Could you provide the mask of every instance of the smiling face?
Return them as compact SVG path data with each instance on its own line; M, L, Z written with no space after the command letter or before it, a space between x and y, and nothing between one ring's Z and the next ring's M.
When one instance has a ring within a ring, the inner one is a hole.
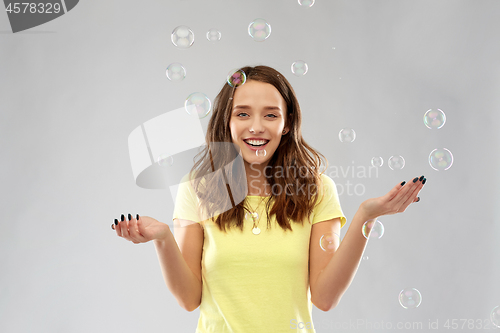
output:
M233 107L229 126L231 131L232 141L240 147L245 163L254 164L265 166L273 155L280 143L283 132L285 128L286 103L280 93L274 86L270 84L252 80L247 80L247 82L236 89L233 98ZM250 145L244 141L251 138L256 138L253 140L264 140L269 141L263 146L252 149ZM266 155L260 154L258 157L255 149L266 149Z

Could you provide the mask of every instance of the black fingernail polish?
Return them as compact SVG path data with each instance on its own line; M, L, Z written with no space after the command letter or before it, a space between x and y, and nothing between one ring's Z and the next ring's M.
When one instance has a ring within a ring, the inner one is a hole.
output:
M426 178L424 178L422 182L422 184L425 184L426 180Z
M136 219L139 220L139 216L140 215L136 214Z
M402 187L406 182L407 181L403 181L401 184Z
M130 222L131 218L132 218L130 212L128 215L128 219Z
M111 228L114 230L113 224L111 224Z
M114 221L115 226L116 225L118 225L118 221L116 218Z
M121 216L121 221L125 221L125 218L123 214Z
M415 202L419 202L420 201L420 197L417 197L417 201Z
M422 181L424 179L424 175L422 175L419 179L419 181Z
M413 179L413 183L415 183L418 179L418 177L417 177Z

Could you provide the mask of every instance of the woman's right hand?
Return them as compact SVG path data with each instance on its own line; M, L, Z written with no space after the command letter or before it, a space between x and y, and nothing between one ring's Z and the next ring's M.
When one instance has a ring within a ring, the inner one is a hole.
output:
M115 219L115 225L111 227L116 231L117 235L131 241L135 244L144 243L153 240L159 240L163 239L168 235L169 229L168 225L160 222L153 218L146 216L139 216L139 220L129 214L129 221L127 221L124 215L121 215L121 222Z

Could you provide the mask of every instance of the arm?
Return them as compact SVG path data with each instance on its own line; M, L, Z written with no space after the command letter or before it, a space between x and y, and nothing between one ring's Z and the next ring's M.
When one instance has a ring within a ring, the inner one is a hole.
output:
M168 288L175 297L180 306L190 312L196 309L199 305L201 301L202 285L201 281L192 271L181 252L173 235L169 227L169 231L164 239L154 241L155 246L163 277Z
M323 311L328 311L332 309L337 305L354 278L360 262L368 240L363 235L361 230L363 225L367 220L363 213L358 210L355 215L344 238L336 251L314 282L314 289L311 284L311 292L315 294L312 297Z
M385 195L381 197L369 199L361 204L353 219L345 236L337 250L326 265L317 276L311 289L312 294L314 289L315 300L323 311L328 311L334 308L339 302L341 298L351 283L359 266L360 261L368 240L362 233L362 229L363 225L366 221L373 220L380 216L394 214L404 212L410 203L418 201L417 195L423 187L425 182L423 175L419 181L418 177L404 186L406 182L397 185L389 192Z

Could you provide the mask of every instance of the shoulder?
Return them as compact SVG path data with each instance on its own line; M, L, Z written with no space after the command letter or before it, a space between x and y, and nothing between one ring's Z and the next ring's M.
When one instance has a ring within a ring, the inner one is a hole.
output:
M336 188L336 185L333 179L329 176L323 173L321 175L320 173L321 182L320 191L317 192L320 194L324 193L322 192L325 191L326 191L327 194L332 190Z

